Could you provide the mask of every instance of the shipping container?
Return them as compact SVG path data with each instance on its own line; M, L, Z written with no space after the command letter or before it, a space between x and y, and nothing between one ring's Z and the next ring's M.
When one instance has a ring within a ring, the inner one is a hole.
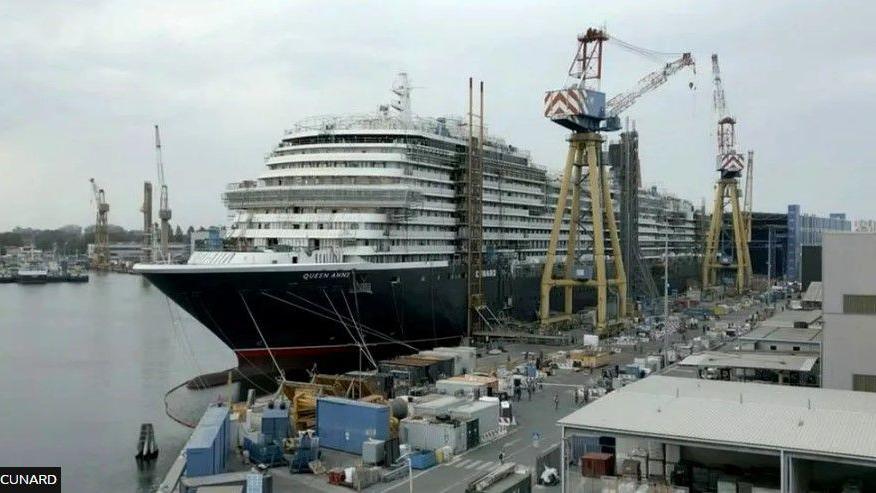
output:
M435 382L440 379L442 374L447 376L452 370L452 363L447 361L442 361L414 356L402 356L389 360L380 361L378 365L380 372L389 373L398 380L403 380L408 382L412 386Z
M449 445L455 453L461 453L467 449L467 428L465 424L458 421L434 421L421 418L406 418L400 421L400 440L416 450L434 450Z
M186 445L186 475L192 477L216 474L224 472L226 465L226 456L230 443L229 408L222 406L211 406L205 412L195 429Z
M613 475L614 471L614 455L597 452L589 452L580 457L581 474L586 477L592 477L597 478L603 476Z
M494 377L489 377L474 375L461 375L461 376L444 379L436 382L436 387L439 392L451 395L461 394L470 397L492 396L497 394L499 389L498 379Z
M354 379L359 379L368 384L373 390L386 397L393 397L392 393L393 385L393 377L388 373L384 373L373 371L351 371L343 374Z
M440 397L423 402L420 402L413 405L413 415L431 417L442 415L448 415L454 409L468 402L464 399L446 395L441 395Z
M456 372L458 355L444 353L433 351L422 351L416 355L416 357L439 362L439 373L438 378L447 378L460 374Z
M461 346L459 347L437 347L433 349L434 351L447 352L457 354L460 356L460 366L459 370L460 374L468 374L473 373L476 369L476 348L468 346Z
M450 416L463 421L467 421L473 419L477 419L480 432L481 435L486 434L498 428L499 408L500 410L499 402L495 401L473 401L456 407L450 411Z
M317 400L316 417L318 434L321 446L354 454L361 454L363 441L370 439L387 440L389 435L390 412L388 406L334 397L322 397Z

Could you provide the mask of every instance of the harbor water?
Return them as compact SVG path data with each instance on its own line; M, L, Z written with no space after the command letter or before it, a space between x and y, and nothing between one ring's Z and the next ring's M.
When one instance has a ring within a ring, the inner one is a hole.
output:
M236 364L234 354L206 329L171 302L144 279L137 275L92 273L88 284L57 283L40 285L0 284L0 425L0 465L61 466L64 492L106 492L151 491L156 487L192 431L166 416L164 397L168 390L197 374L224 370ZM154 466L140 469L133 456L141 422L154 424L160 454ZM217 389L198 392L185 391L190 395L170 401L173 415L195 419L206 404L221 397Z

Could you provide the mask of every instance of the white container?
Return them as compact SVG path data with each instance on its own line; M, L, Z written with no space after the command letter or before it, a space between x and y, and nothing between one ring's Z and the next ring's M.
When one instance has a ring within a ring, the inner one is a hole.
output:
M499 402L479 401L475 401L457 407L450 412L451 417L464 421L472 419L478 419L479 434L483 435L498 428L499 406Z

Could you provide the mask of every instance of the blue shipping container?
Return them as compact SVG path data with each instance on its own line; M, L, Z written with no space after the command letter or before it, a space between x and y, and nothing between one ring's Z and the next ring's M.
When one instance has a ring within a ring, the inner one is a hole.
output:
M317 431L321 446L354 454L360 455L362 450L362 443L370 438L386 441L389 437L389 428L390 414L388 406L333 397L318 398L316 411Z
M212 406L207 409L186 445L186 475L191 477L216 474L225 472L226 462L226 453L228 449L230 437L229 409L226 407Z
M216 474L219 467L217 463L217 446L221 445L220 438L221 425L200 425L195 429L186 446L186 475L192 477Z

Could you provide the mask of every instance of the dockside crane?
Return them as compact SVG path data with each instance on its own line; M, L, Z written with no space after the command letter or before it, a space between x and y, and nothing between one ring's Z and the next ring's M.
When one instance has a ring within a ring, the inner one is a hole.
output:
M94 233L95 237L94 244L94 250L92 258L92 268L96 270L108 270L109 266L108 225L108 218L109 204L106 202L105 191L98 186L94 178L90 178L90 182L92 187L93 197L96 208L96 219Z
M704 289L713 286L717 283L718 272L723 269L734 269L736 273L736 291L741 293L749 286L751 275L751 265L749 249L750 221L740 206L738 181L745 167L745 159L736 149L735 119L728 113L717 53L711 57L714 89L713 96L713 106L718 117L717 128L717 168L719 178L715 186L715 193L711 219L706 238L702 269L702 284ZM735 254L733 259L726 255L720 249L724 224L723 218L725 208L729 204L731 213L732 236ZM750 191L746 190L746 206L750 207Z
M607 171L600 162L602 131L616 131L621 129L619 114L634 104L640 97L665 83L671 75L688 66L695 67L691 53L683 53L680 57L641 79L633 90L621 94L606 102L605 94L597 89L603 74L603 44L613 38L620 46L642 54L659 55L653 51L639 48L609 36L604 30L591 28L577 37L578 45L569 69L565 88L547 92L544 97L545 117L572 131L551 232L541 283L539 318L543 330L555 323L571 320L573 311L573 288L579 286L593 286L597 291L596 332L602 334L607 333L611 327L624 324L627 314L627 281ZM579 231L584 229L580 221L582 186L585 180L591 205L593 258L596 279L587 279L577 273L575 267L578 256ZM568 233L565 244L565 259L562 277L553 277L568 200L571 199ZM550 310L550 296L553 288L564 288L564 308L561 314L552 316ZM609 322L607 310L609 286L613 287L617 295L617 317ZM608 279L605 246L606 229L610 239L614 271L612 279Z
M161 262L171 263L171 254L169 248L169 239L171 235L171 230L170 221L172 214L168 201L168 188L166 184L164 170L162 154L162 149L159 130L159 125L154 125L155 135L156 163L158 178L158 184L160 188L159 210L158 213L160 221L160 232L159 257Z

